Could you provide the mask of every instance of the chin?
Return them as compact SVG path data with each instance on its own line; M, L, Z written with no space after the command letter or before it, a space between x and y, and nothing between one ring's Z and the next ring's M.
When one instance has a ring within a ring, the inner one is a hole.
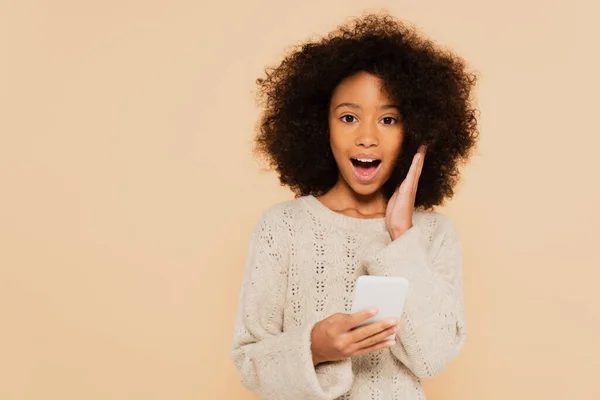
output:
M353 191L359 195L364 196L370 196L377 193L381 190L382 187L380 186L371 185L367 186L361 185L352 185L351 187Z
M351 175L349 180L345 179L347 185L352 191L361 196L367 197L381 192L383 188L383 184L378 180L366 184L358 182L355 180L353 175Z

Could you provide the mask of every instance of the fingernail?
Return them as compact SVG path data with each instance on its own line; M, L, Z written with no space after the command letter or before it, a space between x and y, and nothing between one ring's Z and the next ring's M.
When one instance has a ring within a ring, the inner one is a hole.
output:
M378 310L377 308L373 307L374 308L369 308L368 311L369 313L374 315L377 314Z
M392 345L396 344L396 343L395 339L389 339L391 340L387 340L386 342L388 346L392 346Z
M387 321L387 324L391 326L396 324L398 322L394 319L391 319Z
M400 331L400 327L398 326L396 326L393 330L394 333L396 333Z

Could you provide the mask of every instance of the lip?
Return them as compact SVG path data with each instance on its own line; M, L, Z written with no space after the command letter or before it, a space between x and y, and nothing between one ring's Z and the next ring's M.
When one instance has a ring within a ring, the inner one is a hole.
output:
M381 168L383 163L381 161L374 171L370 175L366 177L358 173L356 168L350 159L350 163L355 179L362 184L368 184L373 182L377 177L378 173ZM368 158L368 157L359 155L358 158Z
M381 160L381 158L375 156L375 155L363 153L358 153L360 154L352 155L351 158L358 159L356 158L366 159L377 160Z

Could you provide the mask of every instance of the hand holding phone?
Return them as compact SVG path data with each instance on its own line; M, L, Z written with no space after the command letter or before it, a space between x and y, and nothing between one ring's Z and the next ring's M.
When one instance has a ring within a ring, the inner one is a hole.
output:
M324 362L341 360L349 357L356 356L395 345L395 335L400 329L398 322L401 317L408 289L408 281L403 277L361 276L356 281L351 314L336 313L318 322L313 328L311 334L311 348L314 365Z
M388 347L394 344L395 340L386 340L386 337L393 336L399 329L396 320L386 320L364 325L366 320L377 315L377 309L365 309L352 314L336 313L316 323L311 332L311 348L314 366L323 362L342 360L349 357L361 355L366 353Z

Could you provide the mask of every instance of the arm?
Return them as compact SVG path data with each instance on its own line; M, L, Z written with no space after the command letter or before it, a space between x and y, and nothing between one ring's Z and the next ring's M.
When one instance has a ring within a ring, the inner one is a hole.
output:
M438 240L434 240L436 254L432 258L427 251L427 239L420 228L415 225L372 257L368 262L368 272L373 275L394 276L405 276L411 283L403 315L400 322L401 329L397 336L397 344L391 348L392 353L418 377L422 378L434 376L443 370L449 362L458 355L465 342L465 323L462 280L462 247L455 228L450 220L438 214L437 221L439 225Z
M240 293L231 356L241 376L243 385L264 400L292 399L315 400L334 399L349 390L352 382L352 373L350 360L324 364L314 367L311 350L311 333L314 323L283 331L283 309L287 285L287 269L285 241L285 232L277 232L276 224L270 222L263 216L251 235L242 287Z

